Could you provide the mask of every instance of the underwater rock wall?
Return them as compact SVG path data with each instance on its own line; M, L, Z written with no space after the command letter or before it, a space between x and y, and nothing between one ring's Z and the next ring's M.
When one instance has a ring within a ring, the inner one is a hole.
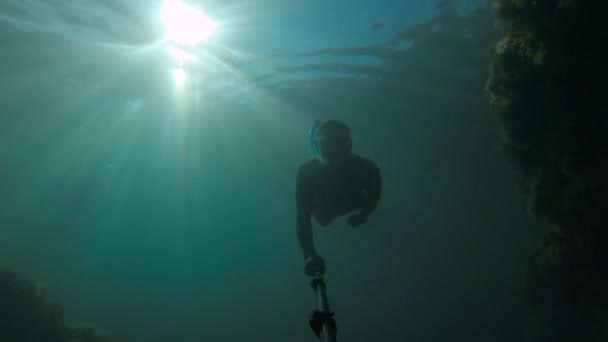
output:
M21 275L7 269L0 268L0 341L13 342L110 342L109 338L105 335L88 326L73 326L64 321L63 310L59 304L48 302L43 287L38 285Z
M492 51L492 69L486 88L503 127L503 147L519 174L529 214L546 219L548 230L542 247L531 256L527 277L527 290L529 297L550 326L546 341L608 341L608 335L608 230L608 116L606 112L604 83L608 77L605 46L608 37L602 27L607 6L605 1L579 0L492 0L498 26L503 34Z

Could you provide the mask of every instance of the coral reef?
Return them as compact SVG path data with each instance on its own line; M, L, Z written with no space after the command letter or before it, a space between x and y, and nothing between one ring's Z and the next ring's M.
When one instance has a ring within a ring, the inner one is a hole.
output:
M608 134L608 118L603 99L603 82L608 78L604 43L607 37L600 25L607 6L604 2L576 0L496 0L492 2L503 36L493 48L491 75L487 84L487 90L503 127L504 150L520 173L521 186L525 194L528 213L546 219L549 228L543 246L530 257L528 276L529 297L543 309L557 333L547 339L554 341L571 340L591 341L608 339L606 307L608 309L608 271L605 266L608 259Z
M106 333L102 332L91 326L85 325L74 325L70 324L70 329L68 338L68 342L107 342L111 341L109 337Z
M0 268L0 341L15 342L106 342L110 341L106 335L98 332L93 327L83 326L72 326L65 322L62 309L59 304L48 301L43 288L21 275L8 269Z

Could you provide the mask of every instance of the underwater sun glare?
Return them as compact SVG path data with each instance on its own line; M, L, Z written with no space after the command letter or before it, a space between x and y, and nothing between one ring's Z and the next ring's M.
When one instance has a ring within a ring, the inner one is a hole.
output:
M172 73L175 83L177 87L181 87L184 85L185 79L185 75L183 69L179 68L174 68L172 71Z
M162 6L161 13L161 19L164 25L166 34L165 39L179 44L192 45L208 40L214 32L216 26L213 20L197 9L187 5L178 0L165 0Z

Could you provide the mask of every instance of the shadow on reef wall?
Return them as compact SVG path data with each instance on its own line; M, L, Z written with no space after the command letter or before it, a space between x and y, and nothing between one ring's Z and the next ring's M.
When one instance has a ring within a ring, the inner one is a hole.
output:
M543 337L548 341L608 341L608 207L608 118L605 105L605 83L608 77L605 50L606 36L603 26L607 5L605 1L579 0L492 0L498 23L503 35L493 50L491 74L486 87L503 127L504 150L518 170L529 213L545 219L549 228L542 247L531 256L527 277L527 290L529 297L548 324L550 333Z
M62 309L60 305L48 301L44 293L44 289L25 277L7 269L0 268L0 341L7 342L109 342L110 338L88 326L73 326L65 322Z

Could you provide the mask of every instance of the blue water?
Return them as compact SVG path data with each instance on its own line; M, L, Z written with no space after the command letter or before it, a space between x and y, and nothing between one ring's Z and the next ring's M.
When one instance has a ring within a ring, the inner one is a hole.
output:
M317 305L294 234L294 184L296 168L311 155L306 141L308 127L315 118L338 118L350 124L356 151L378 162L385 180L382 202L366 226L352 230L340 220L326 229L315 228L317 248L329 264L326 278L341 341L511 341L525 337L529 319L520 293L526 256L537 241L527 233L533 229L522 208L513 175L499 150L499 131L487 105L482 83L490 59L454 73L448 81L437 71L462 62L448 39L445 48L403 42L381 54L378 49L404 29L427 21L440 14L434 1L315 0L303 1L249 0L187 2L213 19L217 26L208 40L190 46L165 40L160 1L5 1L0 4L0 221L0 262L46 284L48 296L63 303L66 319L88 323L107 331L117 341L314 341L307 317ZM473 14L482 1L460 1L461 16ZM473 86L458 86L459 77Z

